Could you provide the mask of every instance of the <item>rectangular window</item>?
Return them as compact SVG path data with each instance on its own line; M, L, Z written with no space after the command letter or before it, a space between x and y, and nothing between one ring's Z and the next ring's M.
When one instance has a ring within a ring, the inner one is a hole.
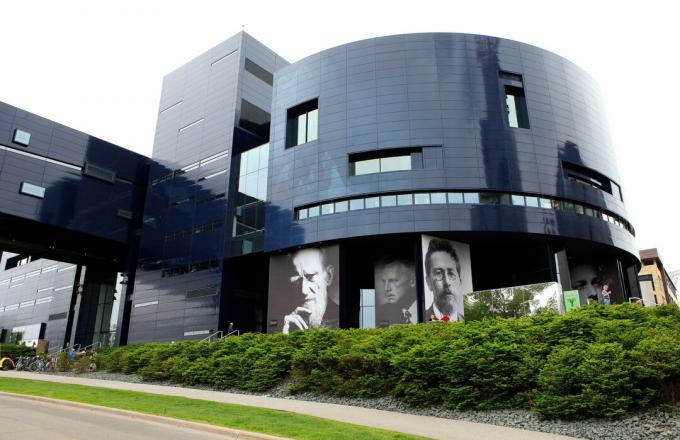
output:
M514 73L499 71L499 77L504 87L505 95L505 106L508 125L512 128L529 128L529 122L528 113L524 91L522 76Z
M308 214L310 218L319 216L319 206L315 206L308 208Z
M369 160L358 161L353 163L354 167L352 175L361 175L379 173L380 171L380 159L367 159Z
M430 194L428 193L417 193L414 195L415 203L416 205L429 204L430 204Z
M467 204L479 204L480 200L479 197L479 193L464 193L464 202Z
M411 155L405 155L403 156L385 157L380 159L380 172L402 171L411 169Z
M20 129L16 129L14 130L13 141L14 143L25 146L28 146L30 142L31 134L28 132L24 131Z
M538 207L539 205L538 199L537 197L529 196L525 196L526 206L531 207Z
M541 208L550 209L552 208L551 199L541 198L539 200L539 204Z
M519 206L523 206L525 205L525 201L524 196L520 195L512 195L511 197L512 205Z
M245 70L249 72L261 80L270 85L273 85L273 75L268 71L246 57L245 64Z
M316 140L318 137L318 98L311 100L288 109L287 114L286 148L292 147Z
M265 140L269 139L271 117L268 112L253 104L242 98L241 103L239 126L259 136Z
M396 206L396 196L394 195L390 195L386 196L381 196L381 206L384 207L392 207Z
M406 148L384 149L350 154L349 159L350 175L357 176L369 174L390 172L397 171L405 171L422 168L422 147L410 147Z
M321 205L321 213L322 215L326 215L333 214L334 212L334 204L332 203L329 203Z
M365 199L365 206L367 209L374 208L378 208L380 205L379 201L379 197L369 197Z
M42 199L45 197L45 193L46 189L37 185L32 184L27 182L22 182L20 188L20 193Z
M430 195L432 205L433 204L445 204L446 202L446 193L431 193Z
M448 199L449 203L454 204L462 204L463 202L463 193L459 193L455 192L457 193L448 193Z
M413 203L412 194L401 194L397 196L397 202L399 206L412 205Z
M90 163L85 163L83 170L83 174L109 183L115 183L116 177L116 172L107 169Z
M481 204L492 205L496 205L500 204L500 195L496 193L480 193L479 198L480 198L480 202Z
M348 210L348 203L345 199L345 201L340 201L335 203L335 211L336 213L345 212Z
M364 199L354 199L350 200L350 210L359 210L364 209Z

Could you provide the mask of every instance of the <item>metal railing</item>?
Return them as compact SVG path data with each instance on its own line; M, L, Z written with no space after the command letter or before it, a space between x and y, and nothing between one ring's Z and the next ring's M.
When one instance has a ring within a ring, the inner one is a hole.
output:
M225 337L227 337L233 335L240 336L240 331L238 330L232 330L232 331L228 333Z
M97 341L78 350L76 351L82 351L86 352L88 349L93 350L99 348L101 348L102 344L100 341Z
M220 330L202 339L201 341L207 341L209 344L214 339L220 340L223 336L223 332Z
M72 349L77 352L81 350L81 344L75 344L71 347L67 347L55 350L56 351L49 351L48 354L51 355L55 356L65 352L69 352Z

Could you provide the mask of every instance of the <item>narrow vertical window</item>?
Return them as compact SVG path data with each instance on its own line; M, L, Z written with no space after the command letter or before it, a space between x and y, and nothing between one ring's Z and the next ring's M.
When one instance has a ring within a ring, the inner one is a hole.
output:
M505 98L505 106L507 121L508 125L512 128L529 128L529 121L522 76L518 74L500 71L499 76L504 88Z
M288 109L287 114L286 147L287 148L313 141L318 138L318 99L316 98Z

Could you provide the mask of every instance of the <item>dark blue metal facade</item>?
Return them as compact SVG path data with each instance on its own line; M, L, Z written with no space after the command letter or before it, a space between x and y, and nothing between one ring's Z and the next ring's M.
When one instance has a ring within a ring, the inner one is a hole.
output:
M474 204L406 206L373 209L295 220L295 208L358 196L419 191L491 191L550 197L582 203L628 218L622 200L602 190L567 179L562 165L564 161L595 170L613 181L621 182L596 84L584 71L565 59L534 46L492 37L460 34L415 34L377 38L339 46L311 56L277 71L274 87L268 209L265 248L271 251L324 241L383 234L452 231L464 232L497 231L577 238L613 246L629 254L628 259L634 261L635 245L631 232L610 222L571 212L520 206ZM349 175L349 154L400 147L423 147L423 169L355 176ZM318 98L318 140L285 149L286 109L313 98ZM531 128L511 128L507 121L504 90L499 71L522 75Z
M202 338L235 322L240 329L265 331L269 256L300 247L339 243L343 267L340 290L341 326L355 326L347 303L363 281L351 279L359 269L372 284L372 262L358 258L364 250L394 241L417 250L420 234L436 234L471 244L474 283L479 289L553 280L569 285L568 266L592 250L616 266L628 296L638 263L633 231L623 202L627 188L621 181L596 84L581 68L550 52L510 40L467 34L414 34L376 38L332 48L290 64L245 33L240 33L165 76L152 160L0 102L0 219L3 223L2 245L13 252L29 252L82 265L110 262L128 281L119 316L120 343L131 343ZM416 152L418 159L408 170L361 174L353 172L352 158L386 155L396 151ZM69 341L82 294L74 287L69 297L53 300L73 322L47 328L55 341ZM309 215L312 209L356 199L408 195L410 204L383 204ZM315 132L291 147L291 118L316 108ZM527 128L514 127L509 115L508 92L526 102ZM0 314L0 327L45 321L44 307L32 315L27 310L11 323ZM37 300L34 287L12 291L5 304ZM268 142L256 164L246 165L240 155ZM45 189L43 199L22 193L22 181ZM113 283L99 271L92 271L92 287ZM246 187L263 177L262 166L267 170L266 189ZM15 142L17 129L31 134L29 145ZM42 268L11 269L8 279ZM475 196L458 203L451 200L461 194ZM72 286L86 282L84 271ZM516 264L518 251L524 261Z

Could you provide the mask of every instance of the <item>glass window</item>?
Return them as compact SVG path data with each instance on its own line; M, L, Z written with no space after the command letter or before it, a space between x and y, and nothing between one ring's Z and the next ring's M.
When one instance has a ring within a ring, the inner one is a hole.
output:
M307 208L303 208L298 210L298 219L301 220L306 219L308 216L308 212Z
M526 202L526 206L533 207L537 207L539 206L537 197L530 196L526 196L525 199Z
M583 210L585 210L585 213L587 216L594 217L594 213L592 209L587 207Z
M15 129L13 138L13 142L21 145L28 146L30 142L31 134L28 132L19 129Z
M334 212L334 204L332 203L326 203L328 204L323 204L321 207L321 214L324 215L333 214Z
M345 199L344 201L340 201L335 203L335 211L336 213L345 212L348 210L348 203Z
M416 205L429 204L430 202L430 194L428 193L416 193L414 196Z
M371 174L380 172L380 159L370 159L368 160L358 161L354 163L354 175L360 175Z
M464 193L464 202L467 204L478 204L479 202L479 193Z
M457 193L448 193L448 199L449 203L458 204L462 204L463 202L463 193L459 193L455 192Z
M445 204L446 202L446 193L441 192L439 193L431 193L430 195L432 205L433 204Z
M496 205L500 203L499 195L495 193L480 193L479 196L481 205L482 204Z
M370 208L377 208L380 206L380 202L379 197L369 197L365 199L365 206L367 209Z
M621 190L619 185L613 182L611 182L611 187L613 196L618 199L622 201L623 201Z
M306 143L317 139L318 135L318 97L291 108L287 111L286 134L286 148Z
M575 204L574 207L576 213L580 214L584 214L584 210L583 206L579 204Z
M558 200L552 200L553 209L557 210L561 210L563 209L563 205L562 201Z
M297 129L297 145L306 143L306 133L307 113L298 116L297 121L298 126Z
M411 159L410 154L406 156L399 156L380 158L380 171L383 172L399 171L404 170L411 170Z
M319 206L308 207L308 214L310 218L319 216Z
M358 199L354 199L350 200L350 210L359 210L364 209L364 200L365 199L362 198Z
M570 211L574 211L574 204L570 202L563 202L564 210Z
M499 203L503 205L510 205L511 203L511 199L510 194L504 193L499 195Z
M550 199L542 198L539 199L539 204L541 208L550 209L552 208L552 204Z
M389 195L385 196L381 196L381 206L384 207L391 207L396 206L396 196L394 195Z
M524 206L525 202L524 196L520 195L512 195L511 197L512 205L520 206Z
M506 85L505 88L505 101L508 125L513 128L529 128L529 119L523 87L518 87Z
M375 328L375 289L360 289L360 303L359 328Z
M26 182L22 182L20 188L20 193L31 196L43 199L44 198L46 189L40 186L36 185Z
M398 205L402 206L405 205L412 205L413 201L412 200L412 194L401 194L397 196L397 201Z
M307 114L307 142L315 141L318 137L318 109L311 111Z

